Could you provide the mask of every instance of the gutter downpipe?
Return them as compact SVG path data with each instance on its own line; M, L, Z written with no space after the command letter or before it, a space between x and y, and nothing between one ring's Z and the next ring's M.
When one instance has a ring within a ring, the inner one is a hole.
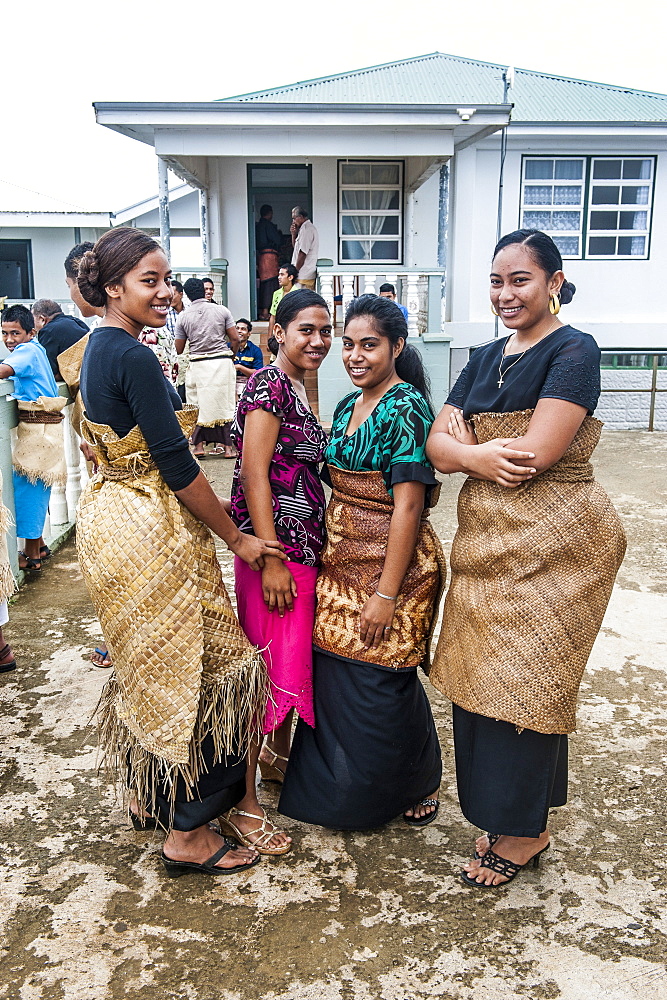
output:
M162 247L166 255L168 260L170 260L170 229L169 206L168 169L166 162L162 158L158 156L158 184L160 239Z
M504 173L507 144L507 132L508 123L503 127L501 135L500 158L497 216L496 243L499 241L502 235L502 214L504 186ZM514 72L513 67L508 67L502 72L503 88L503 104L507 104L510 90L513 84ZM499 317L494 317L494 337L498 339L499 333Z

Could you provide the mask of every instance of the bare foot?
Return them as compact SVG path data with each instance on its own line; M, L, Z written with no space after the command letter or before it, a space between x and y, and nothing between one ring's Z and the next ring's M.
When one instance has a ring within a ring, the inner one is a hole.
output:
M494 845L493 850L498 856L509 861L522 866L526 864L549 843L549 834L546 830L537 838L512 837L501 835ZM470 877L480 884L491 885L500 885L509 878L481 865L483 858L471 860L464 865L464 869ZM476 846L486 839L482 836L477 842Z
M178 831L172 831L165 840L163 847L164 854L170 860L203 864L219 850L226 841L213 829L208 825L186 833ZM225 853L216 866L230 869L249 864L257 858L258 851L240 846Z
M251 816L244 816L233 810L230 819L239 832L252 844L256 846L260 854L266 849L281 850L289 849L293 839L277 829L269 819L256 797L252 799L246 796L235 808L240 811L252 814ZM270 838L265 838L265 833L273 833ZM259 829L263 822L263 830Z

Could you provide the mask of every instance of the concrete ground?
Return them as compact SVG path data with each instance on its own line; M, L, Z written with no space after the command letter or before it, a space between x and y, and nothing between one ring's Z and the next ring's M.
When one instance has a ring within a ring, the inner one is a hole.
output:
M522 874L510 887L496 891L472 891L456 877L470 851L474 832L460 814L455 793L449 705L427 684L438 723L444 755L443 807L436 823L419 832L399 821L369 834L335 833L285 820L296 849L283 859L266 859L252 872L215 880L193 875L170 881L160 868L158 838L134 833L110 792L96 777L95 732L88 723L106 676L87 661L99 632L78 571L73 543L67 544L12 606L8 633L21 669L0 679L0 778L2 790L0 821L0 997L27 1000L116 1000L135 997L193 1000L503 1000L522 997L573 1000L663 1000L667 999L665 876L665 738L667 727L665 532L667 434L612 431L604 435L596 456L599 478L615 500L629 534L629 551L582 688L578 730L571 740L570 802L552 817L552 849L539 871ZM444 542L452 540L459 477L449 478L433 520ZM213 458L205 463L206 472L227 491L232 463ZM271 808L277 801L273 786L261 786L261 798Z

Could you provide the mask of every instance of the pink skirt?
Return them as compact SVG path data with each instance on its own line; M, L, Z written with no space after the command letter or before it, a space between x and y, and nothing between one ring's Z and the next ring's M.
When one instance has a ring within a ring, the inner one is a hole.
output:
M267 665L270 682L270 689L264 731L265 736L279 727L291 709L295 707L299 715L311 728L315 726L312 677L312 640L315 610L315 591L318 569L289 561L284 562L296 581L297 595L293 602L293 610L280 618L277 611L269 612L263 598L261 572L254 571L239 558L235 557L234 563L238 618L242 628L251 642L261 650Z

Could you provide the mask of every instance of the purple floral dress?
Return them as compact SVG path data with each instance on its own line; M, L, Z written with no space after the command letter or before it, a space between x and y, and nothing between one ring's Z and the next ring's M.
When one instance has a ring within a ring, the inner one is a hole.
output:
M285 546L288 559L306 566L318 567L324 540L325 496L318 472L327 442L327 436L310 409L306 408L296 394L289 376L277 367L269 366L250 376L240 400L231 433L238 455L234 473L231 501L233 520L241 531L254 534L240 478L245 419L248 412L261 408L280 417L281 425L275 450L269 470L276 535Z

